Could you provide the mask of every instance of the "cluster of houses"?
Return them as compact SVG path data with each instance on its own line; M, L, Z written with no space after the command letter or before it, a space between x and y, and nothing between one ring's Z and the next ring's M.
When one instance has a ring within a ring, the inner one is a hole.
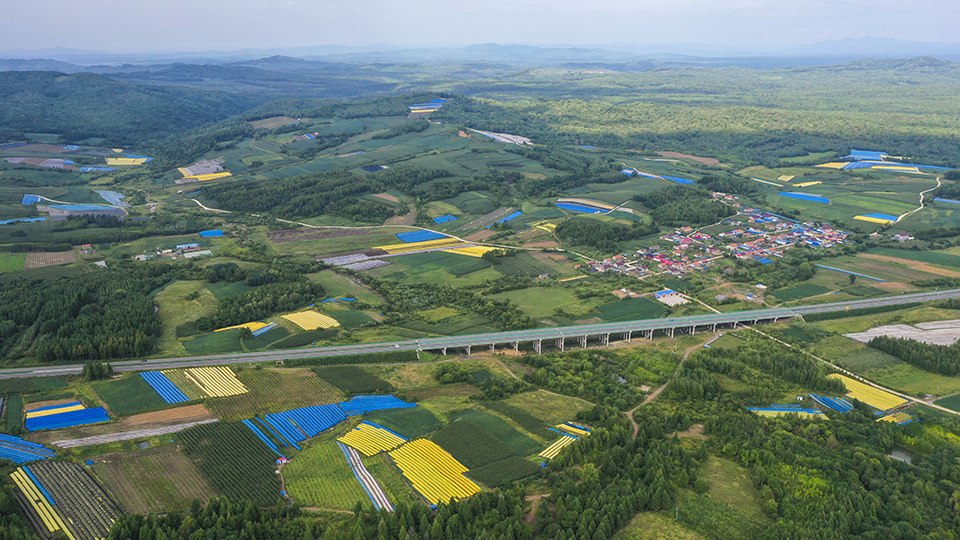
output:
M830 226L807 222L801 223L782 216L750 208L740 208L740 203L732 203L738 210L738 215L729 218L722 223L730 228L713 235L688 227L679 228L672 233L660 237L661 243L636 251L633 255L619 254L600 261L591 261L586 264L592 272L620 272L640 278L653 274L667 274L680 278L691 272L700 272L713 266L717 260L729 255L742 260L755 260L763 264L771 263L776 258L783 256L783 252L792 247L806 245L813 247L828 248L845 243L848 233Z

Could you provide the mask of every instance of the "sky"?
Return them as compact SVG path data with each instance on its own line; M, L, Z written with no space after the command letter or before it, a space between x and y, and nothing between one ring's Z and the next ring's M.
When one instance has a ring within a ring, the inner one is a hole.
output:
M33 0L5 3L0 21L0 50L69 48L125 54L130 53L257 49L282 49L326 45L364 46L386 44L409 47L454 46L482 43L598 46L612 44L644 46L654 44L701 44L711 47L760 51L826 41L871 37L940 43L960 42L955 34L960 22L960 3L956 0L452 0L158 0Z

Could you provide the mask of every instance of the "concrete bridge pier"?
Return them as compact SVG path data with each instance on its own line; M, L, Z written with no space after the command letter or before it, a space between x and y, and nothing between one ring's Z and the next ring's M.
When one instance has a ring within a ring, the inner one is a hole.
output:
M543 340L539 339L533 341L533 347L536 353L541 354L542 352L542 341Z
M495 353L495 344L491 343L490 346L491 355Z
M712 326L712 332L716 333L717 325L715 322Z
M632 331L627 331L622 334L622 339L628 342L628 343L631 342L632 338Z
M650 329L647 333L647 339L648 339L652 341L653 339L654 330L652 329Z
M561 337L556 339L556 346L562 353L564 350L564 341L565 341L563 337Z
M670 338L674 338L675 329L674 328L670 328L668 329L667 330L668 335Z
M466 347L466 354L469 356L471 353L471 347L472 346L468 345Z
M515 353L519 353L519 341L515 341L514 343L513 341L513 347L515 351Z
M610 334L602 334L600 337L601 343L604 345L609 345L610 338Z
M692 325L694 326L691 326L690 333L691 335L695 335L696 325Z
M585 335L578 338L579 343L582 348L586 348L587 346L587 336Z
M444 347L442 349L442 355L446 355L447 353L447 349L448 348Z

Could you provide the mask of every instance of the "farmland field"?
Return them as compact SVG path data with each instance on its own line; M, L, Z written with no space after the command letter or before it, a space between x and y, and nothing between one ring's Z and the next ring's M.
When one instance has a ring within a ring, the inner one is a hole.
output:
M939 265L954 267L960 267L960 256L930 251L919 251L883 248L869 248L867 253L887 256Z
M448 424L432 435L430 439L453 456L468 468L472 469L517 455L506 445L469 420L463 419Z
M642 512L633 517L622 530L613 537L614 540L704 540L708 538L677 523L672 517L660 512Z
M240 338L240 329L233 329L217 332L213 332L180 342L189 354L201 355L234 352L240 352L243 350Z
M367 504L371 502L350 467L346 457L337 445L335 438L331 436L311 444L297 455L295 459L283 467L283 474L288 494L301 506L342 509L352 509L358 500Z
M440 422L425 406L376 411L363 416L365 419L385 427L409 439L413 439L425 436L440 427Z
M164 446L155 449L139 450L129 453L110 455L95 460L93 471L118 499L126 511L142 514L189 510L193 499L205 500L218 494L190 461L174 446Z
M50 266L69 264L76 262L76 251L59 252L39 253L27 253L25 259L25 269L35 269Z
M164 407L168 406L167 402L137 373L125 376L122 380L105 381L94 384L92 388L114 415L121 416L129 415L146 410Z
M468 477L489 487L498 487L507 485L512 482L538 474L542 467L534 462L519 456L513 456L502 460L493 462L471 470L467 473Z
M954 394L954 395L940 399L934 402L937 405L948 408L952 410L960 412L960 394Z
M265 506L274 504L279 496L280 480L274 472L276 455L244 424L237 422L219 422L198 426L184 430L175 437L185 453L217 491L234 500L251 500L257 504Z
M357 366L331 366L317 368L313 370L317 375L345 393L350 394L381 393L393 391L393 386L387 382Z
M521 456L533 455L541 450L543 445L518 431L505 421L491 414L474 410L469 410L455 416L454 420L467 419L503 443L514 452Z
M549 430L546 423L534 416L524 409L503 401L491 401L493 402L484 403L484 407L508 417L525 430L544 439L554 439L555 433Z
M30 469L56 503L56 510L78 540L92 540L106 537L114 521L122 515L121 510L80 464L60 461L45 461L31 465Z
M387 494L391 501L395 503L403 502L407 504L419 503L423 500L411 489L409 484L400 471L393 464L388 461L388 457L383 454L367 458L363 458L364 463L369 472L371 473Z
M278 369L244 369L237 374L237 378L248 389L248 393L208 400L207 404L213 413L223 420L237 420L270 413L276 413L307 406L341 402L341 394L335 387L308 370Z
M596 311L604 322L617 321L625 321L646 319L650 319L659 317L668 311L667 307L659 303L646 298L632 298L634 299L623 300L599 306Z
M336 298L352 298L373 304L379 303L383 301L376 293L367 287L357 283L348 277L336 273L331 271L325 271L308 275L308 278L321 284L329 297Z
M960 377L951 377L927 372L906 363L900 363L871 371L866 377L874 382L913 396L929 394L935 396L946 396L960 392Z
M209 317L216 310L217 298L205 289L203 281L174 281L155 293L154 298L159 308L157 314L163 326L163 332L159 345L160 350L171 353L181 353L186 351L176 338L176 327L205 316ZM199 296L191 301L186 298L196 292Z
M195 404L121 417L116 422L62 429L48 432L38 433L32 437L38 441L47 444L52 442L115 434L131 431L156 428L214 419L217 418L202 404Z
M589 404L581 400L573 398L534 391L521 393L509 398L504 402L522 409L550 425L564 422L576 417L577 412L591 408Z
M772 294L782 301L786 302L823 294L831 292L831 290L823 286L806 283L800 285L771 291L767 294Z
M491 298L506 299L518 305L528 315L536 319L552 316L555 310L559 308L575 316L585 315L595 307L597 302L592 300L579 300L572 289L555 287L533 287L491 295Z
M24 269L26 255L22 253L2 253L0 256L0 273L7 272L12 272L19 271Z

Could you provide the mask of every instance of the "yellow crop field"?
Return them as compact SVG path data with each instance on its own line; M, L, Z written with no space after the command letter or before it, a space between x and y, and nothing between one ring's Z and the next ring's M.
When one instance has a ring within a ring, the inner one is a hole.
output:
M562 449L576 441L576 438L568 435L562 435L559 439L552 444L539 454L539 457L547 459L553 459L559 454Z
M111 158L105 158L107 166L119 166L140 165L145 164L148 158Z
M605 202L584 198L561 198L556 202L563 203L567 203L576 204L609 210L613 210L615 206Z
M355 429L348 432L342 437L338 438L339 441L356 449L367 456L372 456L382 452L391 450L403 444L406 440L390 431L374 424L366 422L361 422Z
M471 246L469 247L456 248L443 250L443 252L464 255L477 258L482 257L485 253L496 250L497 248L482 246Z
M751 411L759 416L768 417L775 417L787 414L794 414L804 418L826 418L826 416L821 413L811 413L797 410L793 411L786 410L780 411L763 411L755 410Z
M388 453L390 457L417 491L433 504L447 501L451 498L462 499L483 491L478 485L462 475L469 470L448 453L431 441L424 439L415 439Z
M210 173L211 174L194 175L184 176L187 178L195 179L201 182L206 181L232 176L232 173L225 171L226 172Z
M795 185L798 187L806 187L815 185L823 183L820 181L811 181L813 182L809 182L799 183Z
M28 412L26 414L26 419L41 417L73 411L81 410L85 408L82 404L76 403L78 404L71 404L61 407L53 409L40 410Z
M40 517L45 528L51 533L58 531L63 531L70 540L76 540L75 537L33 482L22 468L19 468L10 475L31 506Z
M841 162L829 162L831 163L820 164L822 165L817 165L817 167L837 169L841 169L849 163Z
M584 437L590 435L590 432L567 423L559 424L555 426L558 429L571 433L576 436L580 437Z
M339 322L332 318L314 311L305 311L282 316L281 317L299 326L305 330L326 329L340 326Z
M895 221L872 217L860 215L861 216L855 216L854 219L857 220L865 221L874 223L883 224L895 223Z
M242 394L248 392L247 388L238 380L230 369L224 366L211 367L189 368L184 371L185 376L204 391L208 395L212 397L224 397Z
M796 176L793 175L781 175L776 179L780 181L787 182L791 180Z
M236 325L215 330L215 332L225 331L227 330L239 328L247 328L253 332L258 330L269 325L269 323L257 322L251 322L249 323L245 323L240 325Z
M907 403L907 400L890 393L857 381L849 377L837 374L832 374L828 377L840 379L848 390L847 396L852 399L856 399L870 406L882 411L888 410Z
M385 251L390 254L404 253L429 249L449 248L466 245L466 242L450 237L440 239L409 243L387 245L374 247L374 249L380 249Z
M900 411L902 412L898 412L884 416L878 419L878 421L883 421L896 423L907 422L913 418L910 414Z

